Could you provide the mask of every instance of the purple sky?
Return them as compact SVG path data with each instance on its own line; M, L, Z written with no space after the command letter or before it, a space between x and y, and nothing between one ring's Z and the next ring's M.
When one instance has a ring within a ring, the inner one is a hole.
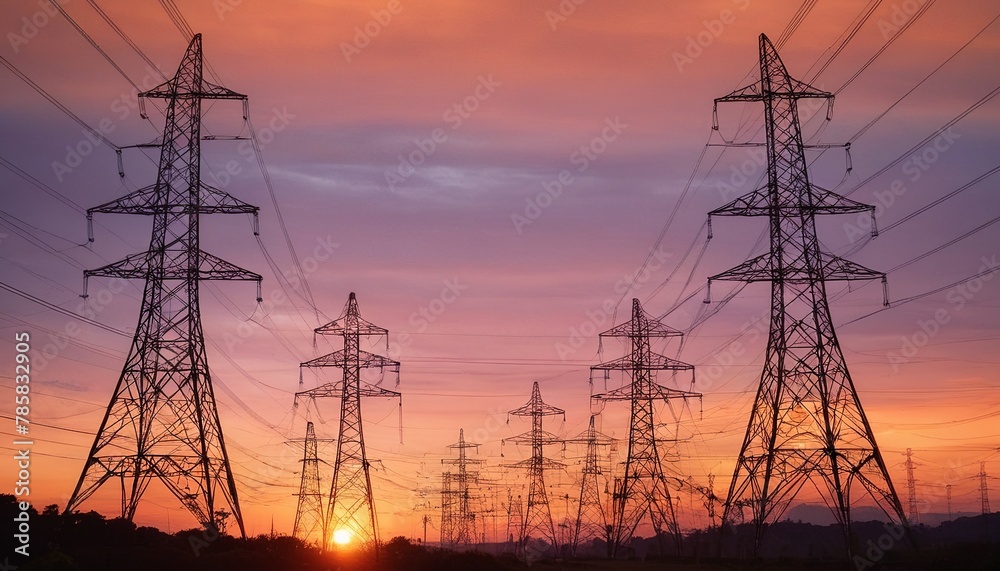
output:
M558 1L323 2L180 2L176 4L194 31L203 33L206 58L225 86L246 94L277 200L321 317L300 297L255 308L251 284L203 285L202 310L224 426L250 531L292 530L301 450L283 441L303 436L306 412L292 408L299 363L340 345L312 345L311 329L337 316L353 290L365 318L388 329L391 352L402 364L404 444L399 443L394 405L376 401L364 403L369 454L384 464L375 475L381 522L389 533L415 533L421 516L436 502L441 460L462 428L499 479L499 464L527 454L499 441L529 427L503 413L524 403L537 379L545 400L568 411L548 429L573 436L588 424L589 366L620 355L621 347L607 342L600 357L595 333L626 317L632 296L658 316L703 286L706 278L763 251L764 219L718 219L705 246L705 213L752 189L763 172L755 149L711 146L697 163L706 143L762 141L760 106L720 107L720 131L712 132L712 100L752 81L761 31L777 43L802 2L758 0L583 2L561 15ZM1000 300L994 273L965 283L997 259L1000 227L988 227L926 257L922 255L996 218L995 178L988 178L869 241L855 216L827 217L818 224L823 247L879 271L921 258L889 275L890 297L897 301L961 281L966 282L838 328L839 339L898 490L906 494L901 451L915 449L922 511L944 513L944 486L954 484L954 511L978 511L978 462L998 473L996 325ZM809 150L814 183L880 207L878 225L884 229L995 168L1000 104L990 98L929 143L906 152L998 88L995 57L1000 49L1000 24L983 28L998 15L994 2L934 3L917 19L911 2L882 2L827 67L836 46L868 3L858 0L818 2L779 48L791 75L837 94L836 114L802 110L809 145L851 143L852 172L846 173L843 149ZM32 331L36 350L65 345L35 371L36 505L67 502L120 370L129 339L68 318L8 291L0 291L4 356L13 363L15 331ZM760 372L766 337L740 327L768 314L768 285L752 284L688 336L678 357L677 343L658 349L695 365L705 407L682 417L674 467L703 485L715 473L718 494L728 485ZM148 246L149 219L97 214L96 241L86 249L85 215L5 168L1 170L0 265L3 283L73 312L80 306L81 273ZM132 107L131 86L61 15L49 16L38 2L17 0L0 6L1 56L117 146L149 142L162 128L163 115L151 107L148 123ZM86 144L82 128L8 70L2 69L0 157L86 210L155 180L154 151L125 150L126 180L119 180L113 149ZM261 209L261 241L282 273L295 271L271 199L247 142L205 142L204 178ZM99 4L159 67L172 76L187 43L159 5L103 0ZM283 291L243 216L203 217L202 248L263 275L265 299ZM137 84L160 82L86 2L66 2L65 10ZM133 331L142 284L112 294L107 280L90 283L101 324ZM841 325L881 309L879 285L830 285L834 322ZM153 490L136 519L160 526L191 527L194 521L168 496ZM209 108L204 125L212 135L246 134L237 105L223 102ZM551 474L552 495L571 492L582 450L566 448L567 473ZM683 331L705 307L699 292L664 320ZM323 437L334 438L338 411L332 401L309 413ZM626 404L602 413L603 432L627 437ZM685 528L708 520L697 502L681 511ZM661 242L656 239L690 178L694 181ZM117 501L109 493L87 504L112 515ZM735 285L719 283L712 297L722 299ZM886 44L885 50L854 80L853 75ZM635 279L651 248L659 254ZM13 479L15 465L5 461L0 472ZM64 344L67 325L79 334ZM0 383L13 393L10 373Z

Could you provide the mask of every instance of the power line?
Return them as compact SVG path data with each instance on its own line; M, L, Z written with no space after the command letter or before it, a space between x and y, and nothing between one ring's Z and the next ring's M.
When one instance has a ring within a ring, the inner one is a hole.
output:
M121 336L128 337L132 336L127 332L104 324L77 314L58 306L43 300L3 282L0 282L0 288L59 313Z
M85 40L138 92L142 90L128 75L100 46L65 10L59 2L53 2L52 4Z
M4 57L0 55L0 61L4 66L35 91L66 115L76 122L88 132L100 141L116 151L120 151L122 149L113 143L105 137L103 133L93 128L55 98L28 77Z
M151 70L156 71L160 76L164 82L167 78L161 70L131 39L107 14L97 3L96 0L87 0L91 6L117 34L125 42L147 63Z
M894 35L853 74L834 93L835 96L846 88L864 72L880 56L917 21L924 15L929 8L934 5L935 0L927 0L906 22L895 35Z

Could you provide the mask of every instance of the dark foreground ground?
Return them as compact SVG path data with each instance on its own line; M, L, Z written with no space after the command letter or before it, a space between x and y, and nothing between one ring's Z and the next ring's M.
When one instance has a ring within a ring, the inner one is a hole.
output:
M827 528L798 523L768 531L778 537L777 548L792 555L756 559L715 557L708 546L712 538L685 537L687 556L659 559L649 547L637 542L634 553L644 553L643 559L609 561L601 558L560 560L541 558L528 564L509 555L494 555L477 552L454 552L425 547L399 536L385 543L377 562L367 554L324 554L288 536L263 536L242 540L194 529L168 535L154 528L138 527L121 519L107 519L95 512L60 515L54 505L39 514L31 510L29 557L14 552L20 544L14 537L15 529L10 523L0 539L0 571L74 570L207 571L425 571L499 571L521 569L599 571L674 570L678 571L781 570L933 570L992 571L1000 569L1000 545L989 532L981 536L979 526L995 522L973 518L962 526L915 529L920 551L882 537L886 550L880 550L875 542L850 562L845 555L824 556ZM17 513L12 496L0 495L0 518L9 523ZM741 539L735 533L730 542L738 545ZM818 554L810 557L796 551Z

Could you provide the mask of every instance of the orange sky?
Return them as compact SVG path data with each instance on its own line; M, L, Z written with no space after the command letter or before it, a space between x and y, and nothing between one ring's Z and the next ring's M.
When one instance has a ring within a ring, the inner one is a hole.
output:
M764 220L720 219L697 267L706 212L728 201L723 185L749 160L752 179L761 173L746 149L708 148L689 195L662 241L666 261L624 294L618 285L641 266L709 139L759 137L759 108L721 109L721 131L712 134L712 100L750 81L761 31L776 41L802 2L757 0L582 2L563 21L546 15L559 1L399 3L402 7L357 54L348 47L385 1L176 2L194 30L203 33L206 57L227 87L248 94L255 128L274 130L263 151L298 257L315 259L308 279L321 319L301 299L254 309L252 286L239 283L202 285L202 311L222 418L249 532L292 531L301 449L287 440L303 436L306 413L292 408L299 363L340 345L312 346L311 328L339 315L350 291L357 292L363 317L390 330L389 345L402 366L403 444L392 403L364 402L367 448L381 463L373 476L383 536L419 533L421 515L435 513L442 460L463 427L505 493L518 477L497 467L527 454L500 441L529 427L504 413L524 403L536 379L546 401L568 411L548 429L572 437L587 427L590 366L621 351L590 334L571 354L559 353L581 327L602 331L612 324L601 305L618 302L617 322L635 296L656 316L703 285L706 278L745 260ZM869 418L905 504L904 449L915 449L922 511L944 513L944 485L954 485L954 511L978 511L978 468L1000 473L996 457L998 280L984 279L974 291L949 289L838 328L838 334ZM675 468L703 485L713 473L720 496L728 484L760 372L765 337L739 328L767 314L767 286L756 283L690 334L678 358L695 364L705 409L682 417ZM66 504L122 364L129 339L82 324L80 335L35 374L33 504ZM43 250L0 220L2 281L69 310L77 309L81 272L146 247L149 221L101 215L92 248L73 247L85 240L85 217L2 169L3 213L32 226L31 235L62 252ZM117 146L155 138L163 117L153 112L150 125L126 106L130 85L60 17L51 17L25 42L11 40L41 9L38 2L17 0L0 8L6 43L0 54L90 125L109 119ZM853 171L845 176L843 151L831 150L813 163L813 181L842 193L855 187L995 88L1000 29L993 25L852 143ZM2 70L0 155L87 209L152 181L156 174L136 150L125 150L126 182L119 182L112 150L100 147L60 181L51 166L82 138L80 127L6 70ZM998 14L994 3L976 0L958 10L938 2L838 95L833 122L807 121L803 130L813 145L847 141L958 50ZM868 182L851 197L874 205L896 179L907 187L878 217L883 228L994 168L1000 108L992 99L955 124L953 142L919 175L904 161ZM906 2L883 2L843 52L815 79L818 68L867 1L839 0L818 3L780 50L791 75L836 92L907 21ZM991 220L999 205L989 179L879 237L848 257L868 267L887 271ZM972 276L997 255L999 231L991 227L888 275L891 298L902 299ZM262 241L282 271L293 267L260 173L236 143L205 144L205 171L221 172L232 159L240 168L228 191L261 208ZM106 0L100 4L165 72L175 69L186 43L159 5ZM202 243L207 250L264 275L264 298L280 290L243 217L204 217ZM33 331L39 351L72 320L12 294L0 292L3 357L12 363L14 331ZM627 126L568 188L519 232L512 219L565 169L576 169L572 154L616 120ZM145 65L84 2L69 2L65 9L137 83ZM881 308L877 284L850 288L831 287L834 323L843 324ZM152 488L136 521L175 530L195 523L171 496ZM98 321L131 332L138 312L139 283L101 303ZM448 137L412 176L390 190L386 175L438 128ZM572 492L582 450L552 448L571 468L549 476L552 499ZM851 217L818 224L825 248L841 253L851 248ZM241 129L238 107L219 103L204 120L213 135ZM495 86L457 126L447 112L485 81ZM601 414L604 433L627 436L626 404L612 404ZM466 288L432 321L420 315L455 280ZM310 415L324 438L335 437L338 410L332 402ZM699 294L665 320L684 330L702 307ZM684 528L708 523L703 509L682 492ZM85 505L113 515L118 503L110 489ZM947 318L922 344L921 327L937 313ZM922 345L902 363L905 339ZM15 467L5 461L0 476L11 481ZM564 502L553 501L554 517L563 518ZM713 297L721 300L732 285L720 284ZM745 348L729 360L733 340ZM93 280L91 296L109 285ZM254 377L245 378L222 353ZM326 242L332 255L314 256ZM680 262L674 280L659 287ZM320 450L332 464L332 446Z

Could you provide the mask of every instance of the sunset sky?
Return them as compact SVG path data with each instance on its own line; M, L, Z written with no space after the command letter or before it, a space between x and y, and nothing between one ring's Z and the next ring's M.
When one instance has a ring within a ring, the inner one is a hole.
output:
M505 413L525 403L536 380L546 401L568 411L545 428L570 438L585 430L591 409L590 366L623 354L617 342L598 344L597 333L627 318L632 298L688 337L656 349L697 366L695 389L705 394L675 425L665 410L663 433L680 437L668 454L672 469L705 486L711 473L719 496L727 490L761 371L769 306L768 285L751 283L723 307L703 304L705 279L764 251L766 219L719 218L706 244L706 213L753 189L764 172L759 148L718 145L763 140L760 105L719 107L719 131L712 131L712 100L754 81L760 32L774 40L791 75L837 95L832 121L825 122L826 107L803 109L803 131L810 145L850 144L851 171L842 148L808 150L813 182L878 208L879 237L872 240L856 215L825 217L817 223L823 248L888 274L891 308L883 310L879 284L830 283L831 309L848 365L902 501L907 502L903 451L913 448L921 513L946 513L945 486L953 485L954 512L979 513L978 464L1000 476L999 280L989 270L1000 265L998 169L1000 8L989 0L954 3L908 0L503 1L175 0L192 31L203 34L206 60L226 87L249 95L251 116L281 215L309 286L277 304L296 269L263 175L247 141L203 142L203 179L260 209L261 245L245 216L203 216L202 248L264 276L262 306L249 283L202 283L201 308L219 408L249 533L292 532L306 419L315 421L321 438L336 438L337 402L293 409L293 393L323 380L297 364L341 347L335 338L313 343L312 329L339 316L350 292L356 292L362 316L391 333L362 347L401 360L402 443L395 402L365 400L365 431L383 537L419 534L422 515L438 516L441 463L463 427L498 494L519 493L521 475L499 466L525 458L529 451L501 440L528 430L529 422ZM1 68L0 282L74 313L81 309L82 273L148 247L149 217L98 214L88 247L85 210L155 181L156 149L125 149L120 180L113 148L88 143L83 128L8 69ZM34 338L32 504L66 506L132 340L68 317L7 290L0 290L1 388L13 397L14 333L29 330ZM120 147L151 142L163 127L162 101L140 119L131 84L46 0L13 0L0 5L1 56L55 100ZM188 41L158 2L72 0L63 7L135 84L148 89L162 81L93 8L96 3L168 77L174 74ZM114 293L106 279L89 283L98 322L133 333L143 284ZM583 448L569 445L547 451L569 468L547 474L554 517L560 522L578 476ZM176 531L196 523L170 494L153 486L135 521ZM237 103L206 104L205 135L248 135ZM627 439L627 403L611 403L599 418L603 433ZM680 515L683 529L708 525L700 500L683 491ZM114 516L119 504L113 484L83 506ZM13 450L13 398L3 397L3 450ZM327 492L335 447L322 444L323 489ZM841 51L844 34L873 3L878 6ZM0 468L8 494L17 470L9 459ZM721 300L739 284L713 283L713 301ZM624 446L604 458L608 465L624 460ZM694 319L719 310L692 330Z

